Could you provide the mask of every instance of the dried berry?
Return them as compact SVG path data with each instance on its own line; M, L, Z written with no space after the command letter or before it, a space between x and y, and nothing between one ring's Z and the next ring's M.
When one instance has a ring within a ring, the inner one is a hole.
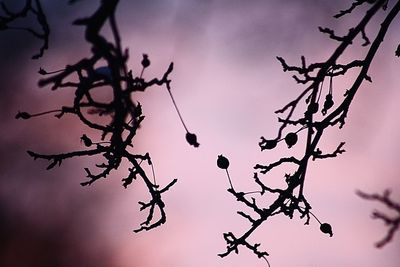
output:
M42 68L40 68L38 72L39 74L44 75L49 74Z
M88 147L92 145L93 144L90 138L88 137L84 134L81 138L81 141L83 141L85 146Z
M316 102L311 103L308 107L307 112L308 112L312 114L316 113L317 111L318 113L319 108L319 104Z
M331 225L327 223L323 223L320 225L320 229L323 233L331 235L330 236L331 238L333 235L333 233Z
M195 147L199 147L200 144L197 141L197 136L195 134L187 132L186 135L186 139L189 144Z
M147 54L143 54L143 58L141 62L141 63L143 67L144 68L148 68L146 67L150 66L150 61Z
M275 148L277 144L277 140L267 140L263 137L260 138L262 139L259 143L259 147L260 145L261 151L262 151L266 149L270 150L271 149Z
M260 145L261 151L262 151L266 149L269 150L275 148L277 145L277 140L266 140L265 138L261 137L262 140L259 143L259 147Z
M228 159L222 155L219 155L217 161L217 166L222 169L226 169L229 167L229 163L230 164Z
M18 112L16 116L14 117L17 119L21 119L19 118L23 119L27 119L31 118L31 115L29 113L25 112Z
M288 148L290 148L297 143L298 139L297 133L292 132L287 134L284 140L285 140L285 141L288 146Z
M328 110L334 105L333 97L332 94L328 94L327 96L326 94L326 98L324 103L324 107L322 111L323 114L325 115Z

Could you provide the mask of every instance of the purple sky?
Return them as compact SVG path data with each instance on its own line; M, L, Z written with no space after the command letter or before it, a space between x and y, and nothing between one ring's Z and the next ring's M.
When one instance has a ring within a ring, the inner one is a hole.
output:
M45 171L46 163L29 158L25 150L54 153L79 148L79 138L86 130L74 119L57 120L52 117L23 121L13 120L17 110L33 112L53 109L72 100L73 93L66 90L50 92L49 88L37 89L37 71L41 66L49 70L61 68L87 55L89 47L82 40L82 29L69 25L74 18L90 13L98 5L86 0L69 7L44 0L44 5L54 29L49 50L43 59L31 62L30 58L39 44L20 32L2 32L0 45L2 96L0 100L2 125L0 137L0 213L4 220L3 235L7 242L0 247L2 261L40 262L44 266L58 261L66 266L224 267L267 266L244 248L239 254L222 259L215 255L224 251L226 245L221 233L231 231L239 235L249 226L235 211L244 209L227 191L228 185L224 172L216 167L216 156L224 153L231 161L230 173L235 187L245 190L252 188L253 166L257 163L266 163L292 152L284 148L261 153L257 144L260 136L275 137L279 126L274 111L296 97L301 89L281 67L275 56L282 56L294 65L300 62L300 55L305 55L309 62L326 60L337 44L318 32L317 27L330 25L343 34L363 13L336 22L332 17L335 12L348 6L351 1L260 1L198 1L121 1L117 14L124 44L131 49L129 65L134 71L140 70L141 53L149 54L152 64L143 77L161 76L171 60L176 65L172 75L172 90L189 129L197 134L201 145L199 149L188 146L184 138L185 133L165 89L155 87L136 97L142 103L146 118L135 142L136 153L149 152L154 163L158 182L164 184L177 177L179 182L165 195L167 224L148 233L132 234L145 215L139 212L137 201L147 199L146 190L139 182L124 190L120 179L126 175L124 167L107 179L99 181L85 189L78 184L85 178L84 167L91 164L90 158L67 161L59 169ZM319 231L319 225L314 221L307 227L298 219L274 217L254 234L250 241L262 242L262 248L269 252L271 266L332 266L399 267L399 237L380 251L373 246L387 231L381 222L370 220L370 212L379 205L361 200L354 193L358 188L368 192L381 192L387 188L393 188L393 198L400 199L400 189L398 159L400 128L396 119L400 94L397 90L399 59L394 57L400 34L392 29L400 26L397 18L370 70L374 83L362 85L353 103L344 130L330 129L321 143L325 150L332 150L342 141L346 142L346 153L335 159L310 163L305 192L316 216L333 225L334 235L331 239ZM352 81L350 77L335 81L338 97ZM355 49L344 57L349 59L366 51L355 43ZM281 175L264 177L272 182L281 180ZM375 22L370 33L373 39Z

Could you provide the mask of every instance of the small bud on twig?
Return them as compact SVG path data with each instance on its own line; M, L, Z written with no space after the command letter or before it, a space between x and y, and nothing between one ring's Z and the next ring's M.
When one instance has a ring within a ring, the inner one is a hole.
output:
M146 68L150 66L150 61L147 54L143 54L143 58L141 62L141 63L144 69L145 68Z
M88 147L89 147L93 144L90 138L88 137L84 134L83 134L81 138L81 141L83 141L85 146Z
M296 144L298 140L298 137L296 133L291 132L287 134L284 140L285 140L285 141L288 146L288 148L290 148Z
M219 155L217 161L217 166L222 169L226 169L229 167L229 163L230 164L228 159L222 155Z
M25 112L18 112L16 116L14 117L17 119L28 119L32 117L29 113Z
M188 132L186 134L186 139L189 144L195 147L199 147L200 144L197 141L197 136L195 134Z

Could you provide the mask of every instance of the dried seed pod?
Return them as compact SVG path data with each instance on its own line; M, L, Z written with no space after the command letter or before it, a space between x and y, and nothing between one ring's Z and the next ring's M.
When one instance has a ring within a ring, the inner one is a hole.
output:
M229 167L229 163L230 164L228 159L222 155L219 155L217 161L217 166L222 169L226 169Z
M16 116L14 117L17 119L21 119L19 118L24 119L28 119L32 117L33 116L26 112L18 112Z
M90 147L93 143L92 143L91 139L84 134L85 135L82 135L81 139L86 147Z
M327 223L322 223L320 226L321 233L322 232L326 234L329 234L331 238L333 235L333 233L331 225Z
M141 63L144 69L145 68L146 68L150 66L150 61L147 54L143 54L143 58L141 62Z
M325 115L327 112L334 104L333 98L332 94L328 94L325 99L324 106L323 110L321 112Z
M288 146L288 148L290 148L297 143L298 139L297 133L291 132L287 134L284 140L285 140L285 141Z
M44 75L48 74L43 68L39 68L38 74L39 73L40 75Z
M186 135L186 139L189 144L195 147L199 147L200 144L197 141L197 136L195 134L187 132Z
M309 104L307 111L308 112L312 114L313 114L317 112L318 112L319 108L319 104L316 102L312 102L314 103Z
M259 143L260 149L261 147L261 151L266 150L264 149L270 150L276 147L277 145L277 140L267 140L263 137L260 138L262 139Z

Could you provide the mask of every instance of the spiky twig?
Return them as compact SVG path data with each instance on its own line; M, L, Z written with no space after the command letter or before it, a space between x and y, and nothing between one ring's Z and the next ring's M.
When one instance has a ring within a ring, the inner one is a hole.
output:
M375 211L371 214L373 219L378 219L384 222L388 229L386 235L381 240L376 243L376 247L381 248L388 244L394 237L395 233L400 230L400 203L396 203L391 199L389 190L385 190L382 194L371 194L365 193L361 191L357 191L357 194L362 198L368 200L375 201L382 204L390 210L395 212L395 216L393 217L379 211Z
M25 31L29 33L35 37L42 40L43 42L38 54L33 55L31 59L37 59L43 56L45 50L48 49L50 30L45 14L43 11L42 6L40 0L26 0L24 7L20 10L15 12L10 10L4 2L0 2L1 9L4 14L0 15L0 31L5 30L20 30ZM19 20L28 16L30 14L36 17L37 22L40 26L42 32L38 32L38 31L31 27L18 27L13 25L13 22Z
M82 186L90 185L100 179L108 177L115 170L119 169L124 160L129 162L128 175L122 179L122 184L125 188L140 178L149 191L150 199L146 202L139 202L141 211L147 210L148 214L146 219L135 232L152 229L166 222L165 204L162 199L162 194L169 190L178 180L174 179L162 188L157 184L155 178L151 179L146 173L141 163L146 162L151 168L154 177L154 168L149 154L141 155L132 154L133 140L144 118L141 103L133 101L135 92L142 92L153 86L164 86L170 93L171 87L171 81L169 77L173 70L172 61L162 77L145 80L142 76L145 69L150 66L150 61L147 55L143 54L142 71L134 75L132 70L128 70L126 63L129 57L128 50L122 50L121 40L115 18L115 11L119 0L103 0L97 10L89 17L76 20L73 24L85 26L85 39L92 46L91 55L67 66L63 69L49 72L41 68L38 74L45 75L52 75L39 80L39 86L51 85L53 91L62 88L73 88L75 95L72 106L64 106L59 109L33 114L25 112L19 112L15 118L27 119L52 113L58 118L62 118L66 114L74 115L86 126L97 131L99 141L95 142L85 134L80 138L86 149L64 153L47 155L29 151L29 155L36 159L43 159L49 161L48 169L61 165L63 161L74 157L89 156L101 156L103 160L96 165L96 172L89 168L84 168L88 180L81 183ZM96 94L106 87L112 91L113 99L109 102L96 101ZM108 21L114 41L110 41L100 34L101 30ZM99 121L98 117L109 117L109 122ZM105 65L99 67L100 63Z
M253 215L240 211L239 214L250 221L250 227L239 237L230 232L223 234L228 246L226 252L219 254L222 258L233 252L238 252L240 245L249 248L258 256L262 253L253 249L255 245L249 245L247 240L255 231L260 226L275 215L282 214L292 219L297 211L301 219L305 217L305 224L309 223L310 215L316 218L323 233L333 235L332 228L329 224L321 222L311 211L311 206L307 200L304 191L307 169L311 159L322 159L335 157L344 152L343 148L344 142L340 143L332 153L323 154L319 147L320 142L326 129L338 125L340 129L345 124L345 120L354 97L364 80L371 81L368 71L372 61L381 44L386 33L393 20L400 12L400 1L397 1L383 19L380 28L363 58L354 60L348 63L340 63L343 53L351 47L357 37L361 37L364 41L364 45L368 45L369 40L365 33L366 28L370 21L381 9L387 5L387 0L377 0L369 8L365 15L355 27L351 28L345 36L337 36L332 29L319 27L321 32L328 33L330 38L340 43L326 61L314 63L307 65L305 57L301 56L301 66L290 66L282 57L277 57L282 66L284 71L289 71L297 73L293 77L297 83L308 85L297 97L282 108L276 111L277 114L285 114L284 118L278 118L281 125L276 138L272 139L261 138L260 146L261 150L267 150L274 149L283 140L290 148L298 142L298 131L306 129L304 154L299 158L292 156L282 158L272 163L255 165L255 171L254 180L261 189L257 198L249 197L243 192L237 191L231 188L227 190L239 201L255 214ZM283 166L284 162L295 166L295 171L284 176L287 185L281 188L270 188L266 182L260 180L259 174L267 174L273 169ZM358 70L358 74L354 80L352 86L344 92L343 98L336 105L333 100L333 79L338 76L346 74L348 70ZM339 17L352 12L355 8L363 4L370 5L365 1L355 1L350 9L342 11L334 17ZM320 98L323 88L323 83L326 78L329 82L329 89L325 96L325 100L323 104L323 109L320 108ZM295 117L295 111L299 111L305 103L306 107L302 117ZM262 198L268 196L268 205ZM295 131L289 131L288 128L295 128ZM284 138L284 132L287 132Z

